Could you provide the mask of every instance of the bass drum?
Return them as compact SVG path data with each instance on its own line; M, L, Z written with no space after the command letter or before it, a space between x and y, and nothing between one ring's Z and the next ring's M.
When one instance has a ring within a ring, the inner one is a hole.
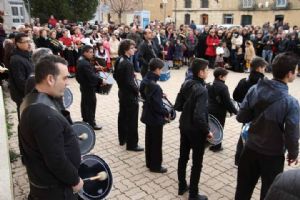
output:
M74 122L72 125L72 127L77 137L78 142L80 149L81 155L83 155L89 153L93 148L94 147L96 138L95 133L92 127L88 124L84 122Z
M92 177L97 176L97 174L101 172L105 172L107 174L107 178L104 180L85 181L84 184L83 189L78 193L80 197L84 200L99 200L104 199L108 195L111 190L113 182L113 179L111 171L108 165L104 160L99 157L95 155L84 155L81 162L78 173L82 180L83 179L84 179Z
M209 139L208 140L209 143L213 145L217 145L221 143L223 139L223 129L220 123L219 122L214 116L210 115L209 116L209 125L210 131L213 135L213 137Z
M73 102L73 95L70 89L68 88L66 88L64 92L63 99L63 104L66 109L70 107Z

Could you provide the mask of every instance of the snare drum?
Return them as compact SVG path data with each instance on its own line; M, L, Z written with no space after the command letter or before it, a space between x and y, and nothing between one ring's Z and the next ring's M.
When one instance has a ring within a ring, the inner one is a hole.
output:
M105 80L107 84L106 85L102 85L98 87L97 88L96 92L100 94L107 95L110 93L112 87L115 82L115 81L112 75L110 74L112 73L103 72L99 72L99 76L104 80Z
M172 104L166 97L163 97L162 99L164 107L167 109L170 115L170 120L174 120L176 117L176 112L173 105Z
M220 123L219 122L214 116L210 115L209 116L209 125L210 131L213 135L213 137L209 139L208 140L209 143L213 145L217 145L221 143L223 139L223 129Z
M84 200L99 200L104 199L108 195L111 190L113 182L113 179L111 171L108 165L104 160L99 157L95 155L83 155L81 163L78 172L79 176L83 179L84 179L92 177L97 176L97 174L101 172L105 172L107 174L107 178L105 180L101 180L85 181L82 190L78 193L80 197Z
M64 92L63 98L63 102L64 106L66 109L70 107L73 102L73 96L71 90L68 88L66 88Z
M74 122L72 125L72 127L76 135L80 149L81 155L82 155L86 154L92 150L95 144L96 137L93 128L88 124L84 122Z

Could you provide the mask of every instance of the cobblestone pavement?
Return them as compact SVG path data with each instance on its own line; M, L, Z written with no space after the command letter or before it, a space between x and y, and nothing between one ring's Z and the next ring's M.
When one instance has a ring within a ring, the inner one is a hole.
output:
M160 174L150 173L145 166L145 157L144 152L137 153L125 151L125 147L118 146L117 131L117 119L118 109L117 86L114 85L111 92L108 96L97 95L97 107L96 120L104 126L103 130L96 132L97 140L94 149L90 152L99 156L105 160L109 165L112 171L114 181L112 190L107 199L118 199L122 200L131 199L158 199L162 200L179 199L187 199L187 194L181 197L177 195L177 164L179 153L179 132L178 125L179 113L176 120L164 126L163 143L163 165L168 168L167 174ZM234 165L234 157L236 145L242 125L236 122L235 117L227 118L225 129L224 142L224 150L216 154L206 149L203 165L203 170L199 186L201 193L206 194L210 200L232 200L234 196L236 184L236 177L237 169ZM19 159L12 164L14 190L15 200L26 199L29 190L26 172ZM174 102L177 93L184 78L185 66L179 70L171 70L171 79L166 82L159 83L170 100ZM80 108L80 94L78 85L75 79L71 79L69 86L73 93L74 97L74 101L70 109L73 121L81 121ZM19 153L16 131L17 118L16 116L15 105L10 99L6 98L6 106L9 112L9 120L15 123L12 129L15 133L9 142L11 150L12 149ZM242 77L246 77L246 74L242 74L230 72L227 83L231 92ZM297 78L295 82L290 85L290 93L300 99L300 78ZM139 144L144 147L144 124L139 123ZM259 199L259 183L253 194L253 199ZM210 72L208 82L213 80L212 70ZM188 176L191 167L191 163L188 164Z

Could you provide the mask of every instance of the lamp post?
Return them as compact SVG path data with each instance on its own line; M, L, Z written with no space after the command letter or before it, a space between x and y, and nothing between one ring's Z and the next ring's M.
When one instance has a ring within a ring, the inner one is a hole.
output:
M175 1L175 20L174 18L175 23L175 27L176 29L177 16L177 0L173 0Z
M168 0L162 0L163 4L164 14L164 24L166 24L166 6L168 2Z

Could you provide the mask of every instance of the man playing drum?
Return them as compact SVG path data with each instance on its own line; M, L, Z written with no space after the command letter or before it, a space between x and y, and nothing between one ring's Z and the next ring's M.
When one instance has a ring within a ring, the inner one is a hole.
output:
M68 74L67 62L62 58L52 55L47 55L38 62L35 69L35 75L36 85L34 90L26 96L20 108L21 115L20 124L20 150L22 154L24 163L26 167L30 184L30 192L28 198L30 200L42 199L45 200L65 200L63 199L73 200L77 199L74 193L79 191L83 186L83 182L78 174L78 170L81 158L78 143L69 122L65 116L67 112L62 113L57 105L56 98L61 98L68 82Z

